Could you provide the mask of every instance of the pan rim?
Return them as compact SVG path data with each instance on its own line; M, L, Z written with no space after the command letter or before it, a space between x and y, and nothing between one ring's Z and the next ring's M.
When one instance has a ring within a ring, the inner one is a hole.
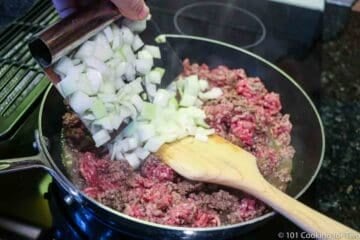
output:
M106 211L119 217L125 218L127 220L152 227L161 228L166 230L181 231L185 232L188 235L196 234L196 232L209 232L244 227L257 222L261 222L275 215L275 211L271 211L263 215L247 221L235 224L214 227L202 228L181 227L165 225L155 223L142 220L117 211L87 196L80 190L58 169L46 147L44 147L43 150L46 156L50 161L52 166L56 171L67 183L76 188L79 194L88 201ZM290 76L278 67L256 54L237 46L216 40L197 36L173 34L162 34L157 37L168 38L177 38L190 39L207 42L236 50L248 55L260 61L275 70L282 75L294 85L304 96L309 103L318 121L320 127L322 143L321 150L320 160L314 173L307 183L294 197L296 199L303 195L313 182L317 176L319 172L323 162L325 151L325 135L323 123L315 105L303 88ZM41 103L38 120L38 126L40 134L40 141L43 146L46 146L44 141L42 127L42 115L45 104L51 90L53 89L54 85L50 84L43 96Z

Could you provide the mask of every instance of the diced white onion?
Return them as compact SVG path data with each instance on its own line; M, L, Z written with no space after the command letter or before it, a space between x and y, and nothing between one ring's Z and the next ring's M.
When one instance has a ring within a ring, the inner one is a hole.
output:
M158 149L166 142L160 137L153 137L149 139L144 146L144 149L150 151L150 152L154 152L158 151Z
M139 50L140 48L144 46L144 42L142 40L139 36L140 35L135 35L134 39L132 43L132 49L135 51Z
M152 67L153 62L151 61L153 60L147 59L138 59L136 60L135 61L135 67L136 71L144 75L150 72Z
M131 166L131 167L135 169L139 167L141 163L139 159L138 158L135 153L126 153L128 154L124 154L125 159L126 159Z
M77 91L70 97L69 102L70 105L76 113L81 114L82 114L88 109L92 106L92 100L89 96L82 92L78 91Z
M206 100L219 98L223 93L221 89L219 88L213 88L207 92L203 93L200 93L199 96L202 100Z
M109 43L104 34L100 33L96 36L95 41L95 47L93 55L95 57L102 61L106 61L110 59L112 57L113 53Z
M141 123L143 124L138 124L137 129L137 134L141 142L145 142L146 141L154 136L155 136L155 129L153 125L149 124Z
M99 131L93 135L92 136L94 141L96 145L96 147L97 147L101 146L107 142L111 139L109 133L105 130L103 129Z
M122 38L124 43L130 45L132 44L134 37L134 35L128 27L123 26L120 31Z
M137 148L134 152L139 159L144 160L150 155L150 151L147 150L143 148Z
M70 58L65 56L58 61L54 67L55 72L59 74L66 75L67 75L69 70L73 68L74 66Z
M103 74L109 72L109 69L105 63L95 57L91 56L85 59L84 60L85 64L89 67L93 68L97 70Z
M108 26L103 30L105 31L103 31L106 38L109 43L111 43L113 40L113 32L111 27L109 26Z
M161 53L159 47L150 45L145 45L144 48L144 50L146 50L151 54L153 58L161 59Z
M144 31L146 28L146 20L141 20L135 21L127 19L126 18L123 22L124 25L126 26L133 32L139 33Z

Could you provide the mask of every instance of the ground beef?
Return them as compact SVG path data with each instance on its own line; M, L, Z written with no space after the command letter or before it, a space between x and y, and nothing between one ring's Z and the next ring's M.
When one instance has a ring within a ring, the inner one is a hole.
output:
M73 162L71 169L73 180L87 195L112 208L134 217L149 221L167 225L197 227L207 227L232 224L252 219L263 214L268 210L263 203L240 191L216 185L191 181L185 179L177 174L154 155L150 155L138 170L134 171L126 161L111 161L105 152L91 148L91 143L82 143L83 139L89 139L88 134L78 118L74 114L66 113L63 118L65 142L72 147L74 155ZM259 78L248 77L243 69L237 69L231 70L224 66L211 69L206 65L190 64L189 60L185 60L183 76L197 74L203 79L207 79L211 86L221 87L224 93L219 99L206 101L203 108L207 117L206 121L220 135L254 154L261 172L270 182L284 191L291 178L290 173L294 150L290 143L290 134L292 126L289 120L289 116L280 114L281 106L279 95L268 91ZM81 179L81 184L76 183Z

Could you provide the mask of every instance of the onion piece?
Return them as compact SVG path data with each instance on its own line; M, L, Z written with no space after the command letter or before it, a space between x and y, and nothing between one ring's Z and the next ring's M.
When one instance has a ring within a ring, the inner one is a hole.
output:
M138 59L134 61L136 71L140 73L141 74L145 75L150 72L153 64L152 60L148 59Z
M126 140L128 144L128 151L135 150L138 146L138 139L135 137L128 137L130 138L126 138Z
M92 100L89 96L82 92L78 91L77 91L70 97L69 102L70 106L72 107L75 112L81 115L82 114L92 106Z
M99 98L95 98L93 101L91 108L91 110L94 116L98 119L105 117L107 115L107 111L105 106L103 102ZM91 119L94 120L96 119Z
M95 42L93 41L86 41L86 42L82 44L76 53L74 57L82 60L86 59L88 57L92 56L95 48Z
M146 28L147 22L145 18L145 20L141 20L133 21L135 20L124 19L123 24L126 26L133 32L139 33L144 31Z
M161 80L165 72L166 71L162 68L159 68L157 67L155 68L149 72L146 76L146 80L154 84L160 84L161 82Z
M144 142L153 137L154 135L155 137L155 129L153 125L145 123L139 123L137 126L137 136L138 136L140 141L143 142Z
M147 150L143 148L137 148L134 152L139 159L144 160L150 155L150 152Z
M111 139L109 133L105 130L103 129L101 130L96 133L92 135L92 137L95 143L96 147L100 147L101 146L107 142Z
M71 59L70 58L65 56L58 61L54 67L54 71L59 74L66 75L67 75L69 70L73 68L74 66Z
M94 69L90 68L87 71L86 76L87 74L87 79L89 82L90 89L92 90L92 94L94 94L98 93L103 83L103 81L102 76L100 72Z
M135 35L134 39L131 46L133 47L131 48L135 51L137 51L144 46L144 42L142 40L139 36L140 35Z
M125 44L125 45L122 46L120 50L121 50L122 55L125 57L126 61L130 62L130 63L134 61L136 58L135 54L134 54L130 45Z
M152 57L157 59L161 59L161 53L159 47L150 45L145 45L144 48L144 50L148 51L152 56Z
M122 37L124 43L130 45L132 44L134 37L134 35L128 27L124 26L123 26L120 31L120 33Z
M199 93L200 89L199 80L197 75L192 75L185 78L184 89L184 93L185 95L189 95L197 97Z
M157 106L151 103L145 102L143 104L142 110L139 117L141 119L147 120L151 120L154 119L157 113Z
M109 72L109 69L107 65L103 62L97 58L92 56L88 57L89 58L84 59L85 64L89 67L93 68L99 71L100 73L105 74Z
M141 50L137 53L138 60L139 59L153 59L153 57L149 51L143 49Z
M204 93L199 93L199 97L203 100L215 99L220 97L223 93L221 89L216 87L215 87L210 90Z
M74 74L69 74L59 82L59 86L64 97L68 97L69 96L75 92L79 90L78 84L79 74L73 73Z
M103 31L104 34L106 38L109 43L112 43L113 39L113 32L111 27L109 26L107 26Z
M159 89L156 93L156 94L153 101L154 104L159 106L162 107L166 107L168 104L169 100L171 97L171 93L168 91L164 89Z
M164 139L159 136L155 136L157 137L153 137L148 140L144 146L144 149L149 151L151 152L155 152L159 150L161 146L165 143Z
M135 95L131 98L131 102L137 110L139 112L141 112L143 108L144 103L140 96L139 95Z
M209 84L207 80L201 79L199 81L200 92L201 90L202 92L208 89L209 88Z
M149 98L150 98L151 101L155 96L156 94L156 85L151 83L147 81L145 83L145 88Z
M112 49L115 50L121 47L123 43L122 37L120 31L120 30L114 23L111 27L113 35L112 45Z
M133 169L135 169L139 167L141 163L139 159L138 158L135 153L126 153L128 154L124 154L124 158L126 159Z
M110 59L113 55L113 52L108 41L103 33L100 33L96 35L95 40L95 47L93 55L95 57L102 61L106 61Z
M187 107L193 106L195 103L197 99L197 97L192 95L184 94L181 99L180 104L180 106Z

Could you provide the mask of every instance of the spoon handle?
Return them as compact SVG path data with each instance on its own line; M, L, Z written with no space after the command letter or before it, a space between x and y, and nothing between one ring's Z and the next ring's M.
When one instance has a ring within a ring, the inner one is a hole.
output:
M284 193L273 186L265 180L264 180L260 187L251 192L254 196L260 199L265 203L272 207L276 211L294 223L313 236L318 239L324 239L349 240L360 239L360 233L318 212ZM309 238L307 234L304 238Z

